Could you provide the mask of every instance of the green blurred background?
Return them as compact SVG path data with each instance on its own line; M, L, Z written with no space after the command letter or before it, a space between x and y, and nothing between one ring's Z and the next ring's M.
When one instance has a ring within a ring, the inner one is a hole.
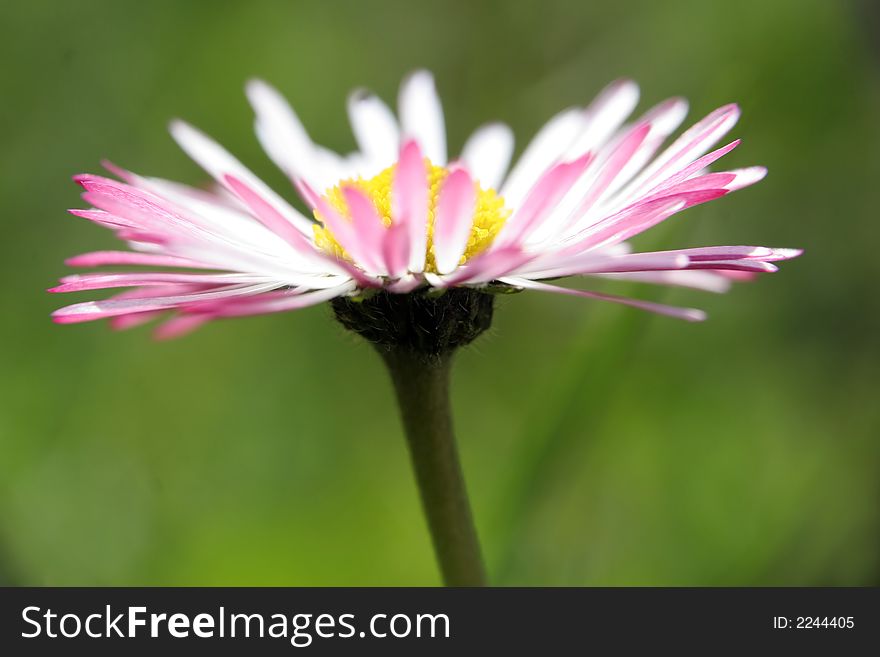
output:
M596 302L529 293L501 299L492 332L458 357L453 395L464 465L492 579L503 585L859 585L880 583L880 407L878 403L878 208L880 97L871 5L819 0L623 2L113 2L4 2L0 32L3 236L0 389L0 581L18 585L429 585L439 583L388 382L372 350L335 324L326 306L288 314L217 323L177 342L156 343L144 328L117 334L101 323L61 328L47 319L54 308L89 296L52 297L43 291L67 271L61 260L77 252L114 246L111 235L64 212L81 204L71 174L98 170L102 156L140 172L201 184L206 178L166 136L167 120L181 115L215 136L280 191L289 187L258 147L241 87L249 76L263 76L287 94L315 138L339 150L353 147L343 104L349 89L365 84L392 101L401 76L418 66L434 70L445 103L452 149L478 124L498 117L514 126L520 148L545 119L567 105L585 103L611 79L630 75L642 84L642 108L679 93L691 99L693 120L726 102L740 101L745 115L733 133L745 140L726 165L767 164L771 175L756 187L693 210L637 241L644 248L750 243L805 247L808 254L774 275L720 297L694 291L637 290L646 297L708 309L709 323L690 325Z

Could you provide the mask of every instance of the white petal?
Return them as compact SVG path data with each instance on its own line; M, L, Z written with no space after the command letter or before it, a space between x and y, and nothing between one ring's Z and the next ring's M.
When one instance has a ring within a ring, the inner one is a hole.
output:
M442 106L437 93L433 77L429 72L422 70L413 73L403 81L399 94L398 109L404 138L413 138L417 140L424 155L430 159L433 164L443 166L447 160L445 123Z
M636 107L639 99L639 89L635 82L628 80L620 80L612 83L602 90L586 110L585 129L572 144L566 155L570 158L577 157L588 151L594 151L605 143L623 123Z
M224 176L230 174L248 184L279 212L303 233L311 234L312 222L297 211L222 147L204 134L183 121L177 120L170 125L171 134L185 152L214 178L226 187Z
M314 145L296 114L281 94L275 89L261 80L250 80L246 86L246 93L256 114L256 131L259 141L270 158L290 177L307 177L314 158Z
M502 123L491 123L478 128L469 138L463 147L461 158L474 179L484 188L498 188L509 166L514 146L514 138L512 130L506 125Z
M535 183L545 171L563 155L572 142L585 126L585 113L579 108L571 108L556 115L542 127L526 148L508 176L501 190L501 194L509 208L517 209Z
M357 90L350 95L348 101L348 112L354 135L359 147L372 167L382 169L394 163L399 150L400 136L397 121L388 106L376 96L362 90Z

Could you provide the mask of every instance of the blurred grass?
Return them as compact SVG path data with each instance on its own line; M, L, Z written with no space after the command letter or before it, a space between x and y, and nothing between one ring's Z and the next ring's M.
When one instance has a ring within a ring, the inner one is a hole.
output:
M588 101L607 81L626 74L642 83L644 107L678 93L692 100L692 120L730 100L742 103L741 147L727 158L731 166L765 163L771 175L758 186L685 214L640 242L639 247L740 243L806 247L807 255L773 276L720 297L685 291L638 290L646 296L707 308L711 321L697 327L596 303L526 294L501 299L493 331L458 358L454 395L461 448L490 568L503 584L875 584L880 582L880 415L878 397L877 206L879 81L863 18L847 3L789 0L716 3L645 1L615 3L527 3L287 2L21 3L6 7L0 33L2 76L0 183L5 210L0 428L0 581L33 584L432 584L438 581L386 378L370 349L335 326L326 307L286 315L218 323L175 343L154 343L143 329L114 335L105 325L54 327L46 315L66 300L45 294L70 254L114 244L109 236L62 211L81 204L69 176L108 158L141 172L198 183L205 179L164 134L168 119L182 115L215 136L280 191L286 183L259 151L241 86L249 76L265 77L286 93L315 138L337 149L351 148L343 101L350 88L366 84L391 101L401 76L417 66L432 68L445 101L452 148L477 124L497 117L514 125L520 148L542 122L564 106Z

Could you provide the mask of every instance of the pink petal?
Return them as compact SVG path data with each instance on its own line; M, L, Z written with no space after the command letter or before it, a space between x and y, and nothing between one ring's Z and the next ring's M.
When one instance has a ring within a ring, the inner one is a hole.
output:
M342 216L304 180L297 180L296 184L305 199L318 213L339 244L359 266L366 268L368 263L373 259L374 255L369 245L362 240L356 231L353 223ZM363 274L358 274L360 279L364 279ZM341 265L343 261L338 261Z
M162 310L158 311L150 311L133 313L109 318L110 327L114 330L119 331L128 330L146 324L163 315L167 311Z
M383 258L385 263L385 267L391 278L399 278L406 273L409 262L410 251L408 226L400 223L394 223L387 230L383 247Z
M49 289L49 292L61 293L121 287L165 285L170 283L223 285L238 284L251 284L264 281L265 277L249 275L221 274L196 274L162 272L158 273L106 273L75 275L68 276L61 279L62 284Z
M177 338L192 332L212 319L209 315L189 314L188 313L175 316L157 327L153 334L155 338L161 340L167 340Z
M199 225L197 219L187 215L168 201L153 194L122 183L98 176L83 174L74 178L86 191L83 195L84 199L96 207L112 214L123 217L134 227L162 236L189 239L200 239L217 240L215 236Z
M684 287L717 293L727 292L731 284L730 278L713 271L676 270L668 271L652 271L600 274L595 274L595 276L606 279Z
M747 259L767 261L787 260L801 255L803 251L799 249L774 248L759 246L710 246L658 252L658 253L679 254L687 255L692 262L720 260L728 260Z
M64 263L70 266L85 267L132 265L191 268L210 269L215 269L214 266L186 258L167 255L126 251L95 251L68 258Z
M427 174L424 161L417 141L410 140L403 144L394 177L392 190L393 212L393 221L406 225L408 230L410 251L409 262L409 270L414 273L421 273L424 269L427 240L427 219L428 201Z
M518 210L526 196L543 174L562 157L570 147L573 141L585 129L586 119L584 111L579 108L570 108L551 118L539 131L528 145L511 170L500 191L508 206Z
M227 303L215 309L211 309L210 314L215 317L238 317L272 313L288 311L315 305L349 293L355 289L355 285L352 281L336 287L301 293L291 294L266 300L258 298Z
M437 287L450 287L465 284L475 284L486 283L508 274L524 264L535 256L524 253L519 247L510 246L484 252L472 258L449 275L435 278Z
M493 248L500 248L518 243L540 224L567 193L584 172L592 160L591 154L586 154L574 161L560 163L550 168L537 182L526 198L523 204L502 228L495 240Z
M537 270L532 267L522 269L517 275L527 275L531 279L539 278L543 279L577 275L662 270L676 270L685 269L690 262L686 255L671 253L638 253L615 256L603 256L590 252L561 261L557 266Z
M716 260L700 262L692 262L687 269L699 270L700 269L742 271L764 273L775 273L779 268L771 263L758 260L739 259L737 260Z
M315 251L313 244L304 235L290 220L277 211L275 207L245 182L228 173L223 180L230 190L238 196L250 209L256 218L271 231L282 238L298 252L307 257L314 257Z
M589 210L602 196L613 183L621 172L638 152L651 130L651 123L645 123L636 126L628 132L606 161L598 165L601 169L597 179L590 187L581 202L579 209L575 211L575 216L580 216Z
M424 281L423 277L429 274L419 275L406 274L397 280L392 281L386 285L386 289L390 292L398 294L406 294L414 290L422 285Z
M68 209L69 213L75 216L87 219L103 226L116 230L120 228L135 228L136 224L122 217L117 216L101 210L84 210L83 209Z
M739 146L742 141L738 139L695 160L675 174L668 177L661 183L650 190L644 190L644 184L638 192L640 194L646 191L645 195L654 195L671 187L691 177L706 168L719 159ZM636 190L629 189L621 194L627 196L632 196L636 194Z
M465 169L457 169L450 173L444 181L439 194L434 224L433 245L437 271L441 274L449 273L457 267L466 247L473 223L473 216L476 192L474 183Z
M305 234L311 234L312 222L298 212L223 148L206 135L183 121L178 120L171 123L170 128L171 134L185 152L220 183L226 185L225 176L231 175L248 185L278 212Z
M722 197L728 193L724 188L683 193L639 202L583 230L573 238L572 245L568 250L584 250L617 243L624 241L663 221L672 215L689 207Z
M733 127L739 117L740 110L734 103L717 109L686 131L642 172L633 184L633 195L637 195L639 189L647 189L660 183L691 163L694 159L699 157Z
M347 185L341 189L351 216L355 234L360 242L365 268L381 275L387 274L383 254L383 244L386 238L387 231L371 199L358 189Z
M597 95L584 112L584 127L581 133L565 153L570 157L577 157L589 151L597 152L614 134L636 107L639 96L639 89L634 81L623 79L611 83Z
M118 300L123 299L140 299L168 295L173 295L211 290L213 286L203 285L192 285L176 284L159 287L148 287L129 289L110 298ZM165 314L166 310L136 312L115 316L109 319L110 326L115 330L127 330L147 323Z
M277 287L277 283L242 286L238 285L202 292L136 299L112 299L74 304L55 311L52 316L55 323L75 323L94 320L137 312L167 309L196 302L220 299L228 297L242 297L268 291Z
M560 287L522 278L506 277L499 280L512 286L540 291L557 293L585 298L602 300L629 306L655 313L693 322L706 320L705 312L697 309L683 308L600 293Z

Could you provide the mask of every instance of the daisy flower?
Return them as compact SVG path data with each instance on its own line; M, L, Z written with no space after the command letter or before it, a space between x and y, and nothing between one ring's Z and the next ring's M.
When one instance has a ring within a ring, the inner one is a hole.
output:
M798 256L799 250L755 246L716 246L633 253L627 241L686 208L716 199L764 178L765 168L756 167L709 173L706 168L740 144L738 140L709 151L736 123L740 110L734 105L723 106L696 123L662 151L662 145L684 119L688 105L680 98L669 99L626 124L638 101L638 88L631 80L612 83L586 108L570 108L553 117L534 137L508 172L515 144L509 127L495 122L476 129L456 159L448 159L443 111L431 74L421 70L409 76L400 88L397 117L377 96L358 90L349 97L348 110L358 150L344 156L313 142L292 109L278 92L260 80L247 83L247 94L256 114L256 134L269 156L289 177L311 214L303 214L206 135L180 120L170 124L173 138L218 184L208 191L106 165L120 180L89 174L74 176L91 208L70 212L113 230L129 249L84 253L66 261L76 267L122 267L126 270L65 276L52 293L126 288L112 298L70 305L53 313L55 322L70 323L109 318L115 328L131 327L164 315L157 336L176 337L214 319L293 310L333 300L338 317L355 329L374 307L357 304L379 296L387 308L405 302L392 297L475 299L487 292L534 290L614 302L691 321L704 319L701 311L561 286L557 278L592 277L692 287L715 292L726 291L730 282L777 270L774 262Z
M52 292L127 288L113 298L70 305L53 313L56 322L69 323L108 318L116 329L135 326L162 315L158 337L180 336L210 320L293 310L329 301L339 322L374 345L386 364L395 389L419 489L445 583L460 586L483 585L486 579L454 440L448 388L452 354L490 327L495 293L535 290L614 302L691 321L703 320L703 312L559 285L558 279L569 277L609 278L723 291L734 281L777 270L774 262L800 255L798 250L750 246L719 246L633 253L627 241L679 212L759 181L766 173L761 166L711 173L706 168L738 145L737 140L710 151L735 123L740 112L735 105L723 106L692 126L662 151L661 146L685 118L686 101L672 98L626 124L638 101L638 88L630 81L613 82L588 107L564 110L541 129L508 172L514 148L511 130L500 122L477 128L456 160L448 161L443 111L430 73L419 71L401 84L397 116L378 98L360 90L349 96L348 109L358 150L344 156L314 143L281 95L262 81L249 82L246 91L256 113L256 133L267 153L288 176L310 212L302 214L209 137L180 120L171 124L173 138L217 181L213 190L199 189L105 165L119 180L88 174L75 176L91 209L70 211L114 231L129 250L89 252L67 260L74 267L122 266L127 270L66 276Z

